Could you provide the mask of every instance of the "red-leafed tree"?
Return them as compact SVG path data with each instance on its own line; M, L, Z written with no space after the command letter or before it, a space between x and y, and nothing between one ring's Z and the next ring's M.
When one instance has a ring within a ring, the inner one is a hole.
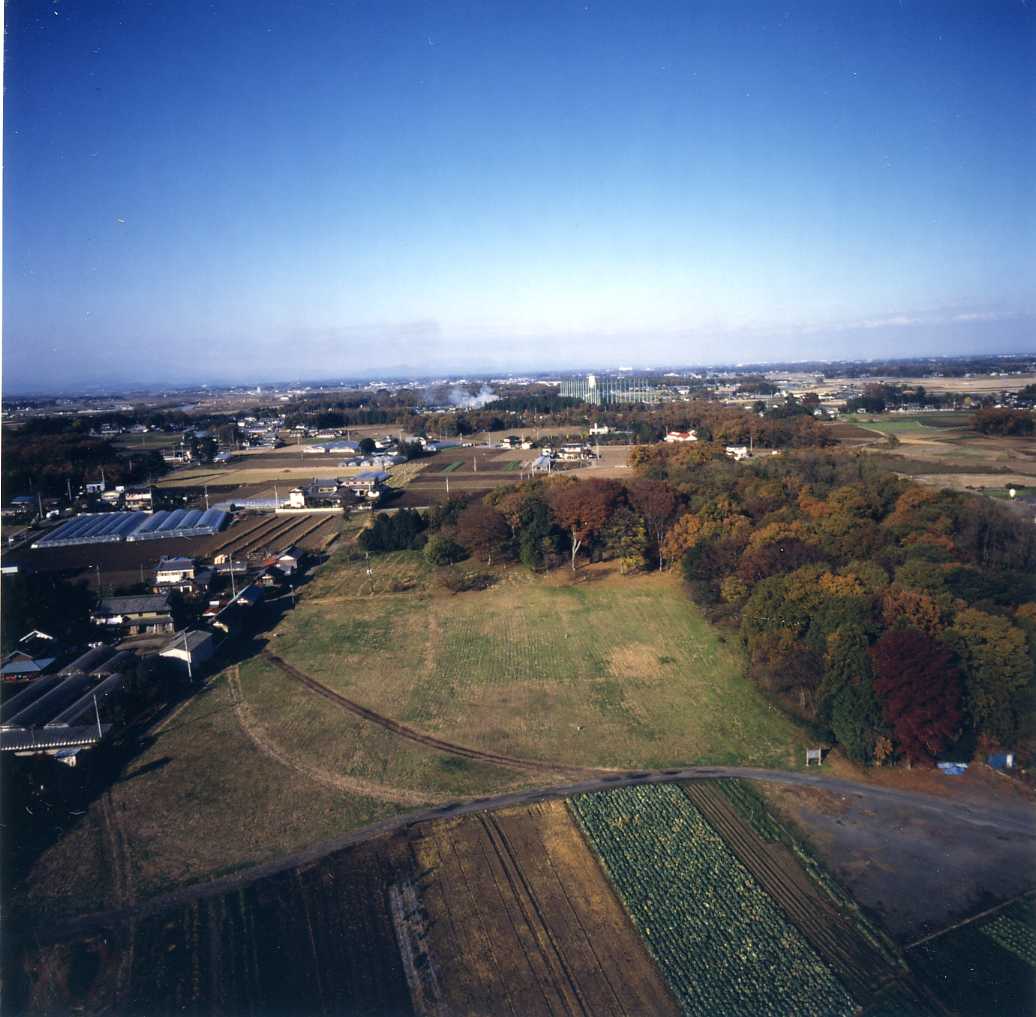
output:
M961 679L951 651L919 630L906 628L887 631L871 650L875 675L872 683L886 720L910 761L931 761L954 737L960 724Z
M627 490L628 500L633 508L643 519L650 538L658 548L659 570L663 568L664 562L662 549L667 530L673 521L678 504L676 496L670 485L662 481L641 478L628 485Z
M511 535L507 521L500 512L488 505L476 503L468 506L459 515L456 527L456 536L458 541L478 557L483 557L492 565L493 554L500 552L506 545Z
M601 480L573 481L555 486L548 497L551 509L557 524L569 532L571 543L571 567L574 572L576 556L580 548L606 525L618 501L622 491L621 485L613 481Z

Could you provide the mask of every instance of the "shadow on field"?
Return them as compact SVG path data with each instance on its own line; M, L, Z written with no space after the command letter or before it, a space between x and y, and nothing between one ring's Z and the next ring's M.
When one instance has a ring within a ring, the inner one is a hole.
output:
M177 729L176 713L190 701L210 696L213 690L212 675L253 658L263 650L268 641L264 633L275 627L296 602L288 593L258 607L249 630L225 639L203 676L190 683L184 679L167 681L158 705L152 704L113 738L96 749L79 753L74 766L66 766L49 757L11 758L5 756L0 767L0 858L10 904L29 906L31 902L18 900L19 888L39 858L60 839L86 819L91 805L113 786L163 769L173 759L168 755L130 769L143 753L155 746L160 732ZM316 569L327 556L314 557L312 564L294 579L295 593L310 582ZM181 723L192 723L209 714L201 714ZM221 705L212 712L229 708Z

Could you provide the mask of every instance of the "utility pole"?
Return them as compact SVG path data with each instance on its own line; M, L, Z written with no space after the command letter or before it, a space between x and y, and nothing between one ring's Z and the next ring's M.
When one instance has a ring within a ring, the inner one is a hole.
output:
M100 741L102 737L101 720L100 722L99 709L96 694L92 696L95 709L95 715L97 724L98 740Z
M445 485L447 497L449 496L449 476L447 475L445 479Z
M68 500L71 505L72 500L71 485L70 478L66 478L66 488L67 492Z
M207 490L207 484L204 485L204 492L205 506L207 512L209 509L209 498Z
M189 681L193 681L193 676L191 658L191 652L188 640L187 629L185 628L183 633L184 643L184 648L186 653L186 657Z
M102 594L102 586L101 569L98 563L93 564L97 574L97 586L98 598L100 601Z

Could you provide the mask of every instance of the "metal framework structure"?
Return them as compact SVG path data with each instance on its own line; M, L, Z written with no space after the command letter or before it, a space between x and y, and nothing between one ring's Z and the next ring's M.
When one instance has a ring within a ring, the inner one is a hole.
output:
M647 380L633 377L599 378L592 373L583 378L565 379L560 382L559 396L575 398L594 405L604 405L646 403L654 403L660 401L660 393L658 388Z

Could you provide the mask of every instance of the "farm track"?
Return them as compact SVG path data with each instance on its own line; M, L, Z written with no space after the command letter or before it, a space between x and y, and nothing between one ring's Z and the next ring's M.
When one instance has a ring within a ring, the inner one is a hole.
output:
M109 856L113 887L113 895L116 902L123 906L132 905L134 898L131 864L125 834L117 815L110 791L106 791L100 798L100 809L105 843Z
M267 650L262 650L261 656L295 681L353 714L378 725L403 738L428 747L454 755L508 768L560 774L577 774L598 776L619 772L601 768L582 767L566 764L520 758L476 749L443 740L416 730L378 713L351 700L289 664Z
M244 696L240 684L240 669L236 664L228 676L228 683L235 712L242 730L262 754L309 780L336 790L409 806L436 804L448 800L443 796L432 792L422 793L334 773L323 768L295 760L279 745L271 739Z
M143 918L189 902L230 892L244 891L259 880L283 874L301 865L311 865L340 851L433 820L557 800L612 788L711 779L742 779L815 788L910 807L932 820L946 825L961 824L987 835L1013 832L1026 837L1036 836L1036 823L1030 806L979 807L918 792L890 789L839 778L785 771L719 765L682 767L663 770L601 774L570 784L557 784L449 803L435 808L390 817L266 862L226 875L184 885L126 908L111 909L12 924L11 940L31 938L37 945L59 942L94 931L109 929L115 924Z
M903 974L879 950L860 934L813 882L785 847L765 840L745 822L716 784L691 782L682 786L686 795L770 897L776 901L794 925L835 973L858 1002L866 1003L885 986Z

